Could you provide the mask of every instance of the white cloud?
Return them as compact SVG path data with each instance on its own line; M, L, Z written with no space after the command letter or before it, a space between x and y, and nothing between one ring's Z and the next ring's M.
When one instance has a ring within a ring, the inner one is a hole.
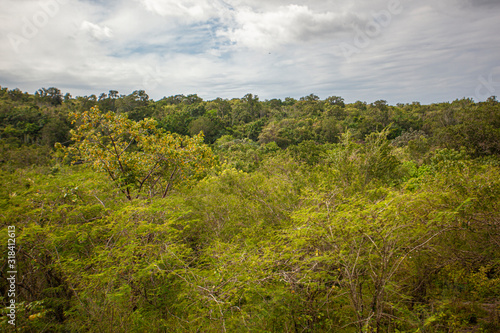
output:
M222 7L220 1L200 0L196 1L192 0L137 0L149 11L164 17L170 17L178 19L181 21L192 23L193 22L200 22L208 20L211 18L218 16L218 12Z
M239 45L251 48L262 49L273 49L277 46L290 43L305 42L311 40L315 40L329 36L345 31L347 21L345 15L331 12L315 12L306 6L300 5L288 5L269 12L256 12L249 8L244 8L237 11L235 15L235 25L224 31L219 32L219 36L223 36L228 38L233 42Z
M85 20L86 21L83 21L80 27L81 30L86 32L88 33L94 38L98 40L102 40L104 39L111 38L113 35L112 31L108 26L104 26L102 27L98 25Z

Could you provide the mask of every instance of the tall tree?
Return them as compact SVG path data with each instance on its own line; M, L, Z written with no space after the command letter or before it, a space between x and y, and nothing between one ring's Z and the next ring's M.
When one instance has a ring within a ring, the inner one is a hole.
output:
M73 114L73 122L78 121L78 127L71 131L72 140L76 143L66 150L76 158L80 158L92 164L94 168L105 173L119 188L129 200L144 194L150 197L157 195L166 196L175 184L201 176L214 162L213 154L210 148L203 144L203 134L197 135L192 138L167 133L156 127L156 121L148 118L138 122L127 119L125 115L110 112L102 113L96 107L81 114Z

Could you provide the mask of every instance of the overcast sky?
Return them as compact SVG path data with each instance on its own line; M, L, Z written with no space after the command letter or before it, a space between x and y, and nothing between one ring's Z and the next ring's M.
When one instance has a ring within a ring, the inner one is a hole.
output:
M427 103L448 101L469 96L478 102L492 95L500 95L500 0L325 0L311 1L251 0L177 0L0 0L0 86L32 93L42 87L56 87L75 96L81 96L117 90L124 95L143 88L155 101L169 95L195 93L205 99L241 97L251 92L263 99L292 97L297 98L314 93L323 99L329 96L342 96L347 102L385 100L392 104L416 101Z

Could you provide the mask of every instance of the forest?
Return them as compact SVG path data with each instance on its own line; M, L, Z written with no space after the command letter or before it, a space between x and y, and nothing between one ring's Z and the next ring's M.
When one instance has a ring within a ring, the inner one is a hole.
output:
M197 95L174 95L154 101L142 89L125 96L114 90L99 95L73 97L54 87L42 88L33 94L0 86L0 246L2 257L0 274L1 332L453 332L500 332L500 105L495 96L482 103L467 99L424 105L418 102L390 105L385 101L347 103L339 95L321 99L313 94L299 98L261 100L251 93L240 98L204 100ZM8 308L14 298L15 323ZM15 283L8 279L15 267Z

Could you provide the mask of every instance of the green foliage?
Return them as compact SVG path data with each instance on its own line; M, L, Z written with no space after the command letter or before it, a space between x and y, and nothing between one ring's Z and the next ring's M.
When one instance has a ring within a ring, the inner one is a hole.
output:
M218 133L217 129L217 125L207 117L200 117L190 123L189 128L189 133L193 136L198 134L202 132L204 136L207 143L213 143L217 137Z
M204 101L196 95L176 95L154 102L141 90L125 96L113 90L108 94L73 98L55 89L41 89L35 96L4 88L0 89L0 182L0 243L7 244L7 226L16 226L17 298L16 329L6 322L8 281L0 279L1 331L48 332L491 332L500 331L500 222L500 175L498 151L498 103L492 99L484 103L463 100L426 106L418 103L390 106L385 101L348 103L336 96L322 100L314 94L296 99L262 101L250 93L240 99ZM0 251L6 258L8 249L4 246ZM212 143L213 152L202 140Z
M308 140L309 141L303 141L297 145L292 146L288 147L288 151L290 152L293 157L302 162L306 163L310 165L317 165L323 163L328 149L333 147L331 145L327 145L319 144L316 142Z
M269 155L273 155L281 151L275 142L271 142L265 145L260 145L248 139L235 139L230 135L224 135L215 142L215 150L218 154L219 160L227 166L230 167L247 172L251 172L256 170L264 159Z

